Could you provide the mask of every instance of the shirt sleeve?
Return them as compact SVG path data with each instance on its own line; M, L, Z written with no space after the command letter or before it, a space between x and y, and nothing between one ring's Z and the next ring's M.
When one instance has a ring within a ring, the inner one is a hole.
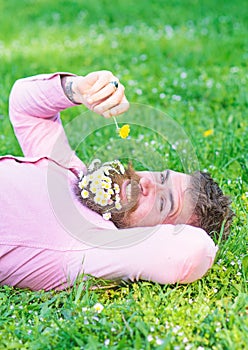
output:
M204 276L213 264L218 249L211 238L202 229L185 225L161 225L151 228L140 228L120 230L113 232L113 239L111 242L108 229L101 233L108 242L108 243L99 244L85 252L82 273L91 274L96 277L114 280L120 280L133 281L144 280L163 284L186 283L194 282Z
M83 169L84 165L71 148L69 144L60 119L60 111L75 106L66 96L61 85L60 75L72 75L68 73L57 73L53 74L44 74L18 80L14 85L10 94L9 105L9 114L15 133L23 152L26 157L50 157L65 167Z

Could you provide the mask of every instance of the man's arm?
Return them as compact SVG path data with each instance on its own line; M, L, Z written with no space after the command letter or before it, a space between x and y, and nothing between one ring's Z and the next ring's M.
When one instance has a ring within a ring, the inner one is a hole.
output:
M52 156L54 146L58 140L61 140L61 151L57 156L56 160L66 166L68 162L72 162L73 166L81 168L83 164L73 153L68 143L60 118L59 112L74 105L65 95L61 85L61 79L60 74L52 74L50 75L41 75L19 80L15 83L10 94L9 109L10 119L13 125L15 133L23 152L26 157L35 157Z
M98 232L91 232L91 242L95 247L85 251L82 272L99 278L112 279L120 279L134 281L141 280L145 280L162 284L186 283L190 283L199 279L204 276L214 263L217 248L211 238L202 229L185 225L160 225L152 228L138 228L119 230L118 232L105 229ZM78 252L79 260L82 256ZM94 238L95 233L95 244L93 244Z
M112 79L116 79L111 72L102 71L88 74L86 77L79 77L64 73L46 74L18 80L14 85L11 92L9 106L10 118L12 123L18 140L25 156L28 157L37 157L50 156L61 164L69 167L82 168L83 164L71 150L60 119L60 112L65 109L75 106L75 104L82 104L94 111L106 117L123 113L128 107L128 103L124 94L124 88L120 83L116 92L109 82Z

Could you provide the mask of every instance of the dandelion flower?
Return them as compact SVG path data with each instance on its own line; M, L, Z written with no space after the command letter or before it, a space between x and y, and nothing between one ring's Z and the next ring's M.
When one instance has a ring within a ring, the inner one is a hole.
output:
M119 131L119 136L124 139L127 138L130 132L130 126L127 124L126 124L122 126Z
M124 139L127 138L130 132L130 126L127 124L123 125L120 129L119 127L115 117L113 117L116 127L116 131L118 132L120 137Z
M203 134L204 137L207 137L213 135L214 131L213 129L210 129L206 130Z
M246 202L248 197L247 193L248 192L244 193L241 195L241 199L245 202Z

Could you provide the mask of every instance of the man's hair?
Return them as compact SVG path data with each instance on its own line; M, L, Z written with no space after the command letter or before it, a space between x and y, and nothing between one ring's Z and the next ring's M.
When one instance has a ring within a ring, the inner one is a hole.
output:
M224 227L222 238L227 238L229 234L230 228L234 214L230 206L232 200L227 196L225 196L219 186L212 178L209 174L210 173L198 171L192 174L190 190L191 190L191 197L193 201L194 209L194 213L195 219L192 225L200 227L205 230L208 234L218 238L222 228L222 224Z

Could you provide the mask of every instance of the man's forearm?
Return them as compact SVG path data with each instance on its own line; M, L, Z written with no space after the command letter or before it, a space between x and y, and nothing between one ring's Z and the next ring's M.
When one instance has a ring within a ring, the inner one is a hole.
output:
M66 96L72 103L77 104L81 102L77 100L77 96L75 90L75 81L77 77L73 76L62 76L61 78L61 82L63 90Z
M63 149L60 150L60 155L55 159L64 164L66 158L71 157L72 151L68 144L67 139L60 121L59 112L75 105L66 96L61 85L61 73L55 73L53 74L46 74L18 80L13 87L10 96L9 108L10 118L17 138L25 156L31 157L46 156L51 155L54 145L58 138L63 139Z

